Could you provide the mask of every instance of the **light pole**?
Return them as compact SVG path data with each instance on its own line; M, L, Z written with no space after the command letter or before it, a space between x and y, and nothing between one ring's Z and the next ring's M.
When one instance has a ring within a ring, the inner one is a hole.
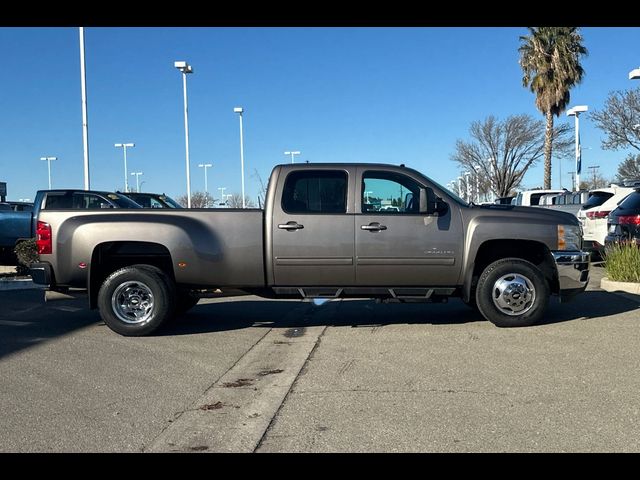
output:
M463 177L459 176L457 180L458 180L458 189L457 193L460 198L463 198L462 187L462 185Z
M567 173L570 175L572 180L571 179L572 185L572 189L575 184L575 171L571 171Z
M467 201L470 202L471 200L471 185L469 180L471 175L471 173L469 172L465 172L464 174L466 183L467 197Z
M243 141L243 107L234 107L234 113L239 113L240 131L240 146L241 168L241 174L242 204L242 208L245 208L245 195L244 172L244 164Z
M46 156L48 157L40 157L40 160L45 161L47 161L48 167L48 187L50 191L52 187L51 182L51 175L50 162L53 161L57 160L57 157L52 157Z
M187 83L187 74L193 73L192 67L185 61L176 61L173 66L182 72L183 82L184 110L185 136L186 167L187 191L187 208L191 208L190 172L189 163L189 144L188 121Z
M299 151L285 151L284 154L287 155L291 155L291 162L293 165L294 161L294 155L299 155L302 153Z
M221 197L220 203L224 203L225 199L224 189L225 191L227 187L218 187L218 190L222 192L221 193L220 199Z
M134 176L135 174L136 178L136 192L140 193L139 176L143 174L143 172L132 172L131 175Z
M127 156L126 151L127 147L133 147L136 145L133 143L117 143L113 145L117 148L121 147L123 148L124 156L124 169L125 189L125 193L129 192L128 185L128 179L127 174L128 176L127 161Z
M567 111L567 116L575 116L575 151L576 165L575 169L576 173L576 177L575 187L574 191L579 191L580 184L581 162L581 153L579 131L579 114L588 110L588 106L584 105L580 105L572 108Z
M88 135L87 101L86 80L85 55L84 27L79 27L80 53L81 81L81 92L82 114L83 139L84 165L84 190L90 190L89 171L89 158Z
M593 183L592 188L597 188L596 183L596 172L598 168L599 170L599 166L595 165L597 166L590 166L587 168L592 169L593 175Z
M207 172L207 168L213 167L211 166L213 165L209 163L207 164L198 164L198 167L203 168L204 168L205 186L205 192L208 198L208 187Z

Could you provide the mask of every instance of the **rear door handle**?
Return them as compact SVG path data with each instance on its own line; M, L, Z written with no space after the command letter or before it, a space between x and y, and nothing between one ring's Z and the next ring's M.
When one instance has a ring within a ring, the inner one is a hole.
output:
M375 222L373 222L368 225L361 225L360 229L364 230L373 231L375 232L385 230L388 228L384 225L379 224L381 223Z
M291 231L301 229L305 228L304 227L304 225L298 224L298 223L294 221L290 221L285 224L278 224L278 228L287 230Z

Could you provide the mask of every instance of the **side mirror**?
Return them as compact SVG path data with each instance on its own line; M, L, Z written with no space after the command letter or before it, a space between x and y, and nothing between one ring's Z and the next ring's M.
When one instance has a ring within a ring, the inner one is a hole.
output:
M420 212L429 215L443 215L448 210L448 204L442 200L442 198L436 196L434 191L431 187L420 188Z

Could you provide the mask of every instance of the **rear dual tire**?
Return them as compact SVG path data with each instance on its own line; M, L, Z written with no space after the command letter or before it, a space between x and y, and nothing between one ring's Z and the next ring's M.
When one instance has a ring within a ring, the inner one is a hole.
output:
M175 315L178 301L175 284L163 271L156 267L149 265L133 265L118 270L110 274L101 285L98 295L98 307L103 321L115 332L125 336L138 336L149 335L156 330Z

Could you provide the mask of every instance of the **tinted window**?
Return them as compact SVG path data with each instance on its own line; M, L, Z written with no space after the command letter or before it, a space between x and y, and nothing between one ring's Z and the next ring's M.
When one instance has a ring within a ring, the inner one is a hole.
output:
M630 210L640 210L640 191L635 191L625 198L619 205L619 209Z
M45 209L72 209L72 196L71 191L67 193L48 193L46 198Z
M114 193L105 194L111 201L121 208L142 208L139 204L123 195Z
M286 179L282 199L282 209L288 213L346 213L347 178L346 172L325 170L318 171L305 170L290 173Z
M536 194L531 194L530 199L530 205L539 205L540 200L543 195L546 195L543 193L534 193Z
M362 213L377 212L390 214L419 213L419 199L420 185L409 177L393 172L381 172L367 171L363 176L363 183L361 192L362 196Z
M607 200L613 196L613 193L605 192L594 192L590 194L590 195L587 201L583 204L582 208L587 209L599 206L603 204Z
M73 209L91 209L112 208L112 205L106 200L94 194L74 193L73 196Z

